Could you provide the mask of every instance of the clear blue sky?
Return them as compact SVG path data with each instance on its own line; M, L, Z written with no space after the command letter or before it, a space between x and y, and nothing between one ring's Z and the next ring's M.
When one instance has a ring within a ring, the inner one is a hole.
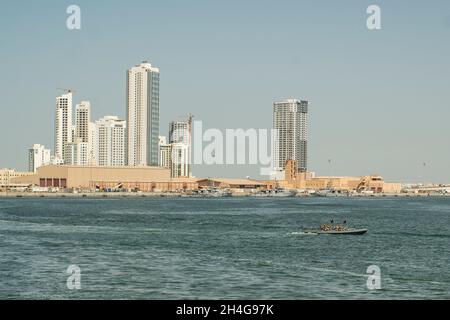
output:
M309 168L321 175L357 175L380 173L390 180L450 182L450 1L366 1L362 0L344 1L261 1L75 1L4 1L0 11L1 61L0 86L1 105L0 166L26 169L28 147L34 143L41 143L53 148L53 129L55 96L61 93L56 87L76 88L75 102L91 100L94 119L107 114L125 116L125 71L144 59L161 68L161 133L167 135L167 123L172 119L191 112L208 127L223 128L270 128L272 123L272 101L291 97L310 100L310 123ZM257 175L258 168L227 167L219 168L199 167L194 173L198 176L234 176ZM82 12L82 31L66 30L66 7L71 4L80 5ZM380 5L382 12L382 31L369 31L366 27L366 8L371 4Z

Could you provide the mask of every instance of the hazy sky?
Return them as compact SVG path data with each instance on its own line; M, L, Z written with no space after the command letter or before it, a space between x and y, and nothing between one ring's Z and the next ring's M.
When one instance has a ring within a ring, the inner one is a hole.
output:
M209 128L272 128L272 101L290 98L310 100L309 169L321 175L358 175L379 173L389 180L450 182L450 1L369 1L359 0L299 1L197 1L14 1L2 2L0 13L1 51L0 93L1 99L0 167L13 167L24 170L27 166L27 147L36 142L53 148L53 137L55 97L62 93L57 87L77 89L74 102L91 100L94 120L107 114L125 116L126 69L146 59L161 69L161 134L167 135L168 121L191 112ZM199 167L193 172L198 176L256 176L259 167L248 168L232 166L219 168ZM382 30L370 32L366 26L366 9L371 3L381 6ZM82 28L79 32L66 29L66 7L75 3L81 7Z

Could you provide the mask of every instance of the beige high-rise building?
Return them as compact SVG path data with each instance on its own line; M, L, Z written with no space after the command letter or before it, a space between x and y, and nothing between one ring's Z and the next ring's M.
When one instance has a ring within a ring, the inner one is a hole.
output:
M68 143L72 141L72 93L69 89L68 93L56 98L56 105L55 128L55 155L57 158L64 159L67 142Z
M91 106L89 101L82 101L81 103L76 105L75 112L75 124L73 134L74 137L72 141L76 141L86 143L88 144L88 155L87 164L92 165L97 164L97 160L95 156L96 150L95 124L91 122Z
M127 120L126 155L126 162L128 166L157 166L159 161L158 139L159 135L159 89L160 71L147 62L141 64L131 68L127 72Z
M91 107L89 101L82 101L81 103L76 105L75 111L76 115L75 124L75 138L79 138L83 142L90 143L89 129L89 125L91 122Z

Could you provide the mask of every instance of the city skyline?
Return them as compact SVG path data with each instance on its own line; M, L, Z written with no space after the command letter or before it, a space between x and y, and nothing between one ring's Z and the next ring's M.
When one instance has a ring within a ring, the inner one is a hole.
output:
M6 4L4 12L20 12L20 16L13 21L6 13L2 22L10 32L0 31L10 45L1 54L5 64L5 75L0 81L0 90L6 107L1 108L1 117L5 119L21 119L26 134L0 141L2 152L0 167L27 168L25 149L33 144L52 140L50 113L57 88L62 86L75 87L77 100L90 100L94 108L94 118L107 114L115 114L124 119L124 70L145 59L164 69L164 84L161 89L161 125L168 123L174 116L192 112L209 127L271 128L271 102L293 97L309 100L314 107L311 113L309 170L322 174L355 175L378 173L391 180L410 182L449 182L450 174L446 170L450 152L446 146L449 130L447 125L449 94L446 89L449 79L449 44L444 40L450 31L448 2L438 0L433 7L401 1L394 3L381 3L384 27L379 31L369 32L365 25L367 3L350 2L343 4L324 2L256 5L232 3L228 8L218 4L195 4L190 8L182 3L176 3L180 11L170 12L170 5L138 3L141 7L158 13L153 20L136 22L125 20L117 26L109 26L108 20L116 18L116 12L107 17L103 16L101 5L80 1L84 21L80 32L65 29L65 3L60 6L24 3ZM222 176L245 176L253 168L239 167L217 168L195 167L196 175L207 176L220 170ZM7 121L2 127L12 133L19 121ZM169 15L179 22L172 29L164 21ZM38 12L50 19L31 19L31 12ZM110 8L119 13L121 4L110 4ZM37 31L35 40L26 34L32 29ZM277 20L280 26L269 23L266 27L264 22ZM19 94L26 90L32 93L24 97ZM299 13L302 19L288 19ZM290 50L284 50L285 43L291 43ZM139 37L148 41L135 42ZM58 46L51 45L56 38ZM236 36L235 28L242 31ZM35 72L29 73L30 65Z
M143 301L151 317L204 319L247 318L284 319L303 310L304 302L392 300L450 300L450 167L450 87L450 0L417 1L405 0L229 0L103 1L81 0L15 0L2 3L0 13L1 60L0 85L0 236L1 242L0 301Z

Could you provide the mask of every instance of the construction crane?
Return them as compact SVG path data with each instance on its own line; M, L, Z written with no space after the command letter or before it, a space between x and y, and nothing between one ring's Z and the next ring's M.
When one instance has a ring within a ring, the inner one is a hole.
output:
M186 118L187 120L187 122L192 122L192 119L195 117L190 113L188 114L178 115L176 119L178 120L176 121L185 121Z
M188 115L189 131L190 135L192 135L192 124L194 116L190 113Z

